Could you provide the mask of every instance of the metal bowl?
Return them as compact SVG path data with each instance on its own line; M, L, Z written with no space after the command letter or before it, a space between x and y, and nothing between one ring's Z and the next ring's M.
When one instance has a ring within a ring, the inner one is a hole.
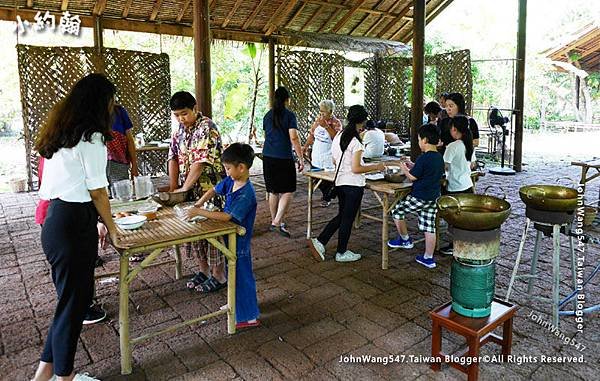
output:
M555 185L528 185L520 188L519 193L521 200L528 206L534 209L545 211L564 212L572 212L577 208L578 194L576 189Z
M385 168L384 175L384 179L389 182L396 183L402 183L405 181L406 177L402 172L399 166L390 166Z
M173 206L187 200L188 194L190 192L159 192L151 197L152 199L158 203L164 206Z
M440 216L446 220L448 224L460 229L475 231L492 230L500 227L510 214L511 206L507 201L490 195L470 194L442 195L437 201L438 208Z

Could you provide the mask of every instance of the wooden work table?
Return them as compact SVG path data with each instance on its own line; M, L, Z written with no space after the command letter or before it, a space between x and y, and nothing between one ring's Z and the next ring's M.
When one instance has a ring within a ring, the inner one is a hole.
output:
M227 313L228 331L232 335L235 331L236 235L245 235L245 229L231 222L223 222L208 220L195 223L189 223L179 219L171 207L164 207L158 211L156 220L148 221L140 228L135 230L124 230L118 227L118 242L113 245L119 254L120 267L119 276L119 328L121 359L121 374L130 374L132 370L132 346L155 336L171 332L183 327ZM181 256L177 245L206 240L224 254L228 264L227 301L227 308L188 320L160 330L130 339L129 314L129 286L138 274L146 268L164 264L165 262L154 264L155 259L166 249L175 246L176 279L182 278ZM130 268L129 257L136 253L150 252L142 262ZM228 237L226 246L223 241L223 237Z
M387 245L389 237L389 230L390 212L395 205L409 194L412 188L412 183L408 181L401 183L393 183L383 180L366 180L366 189L372 191L381 208L381 216L375 216L364 213L367 209L362 209L358 214L355 223L355 227L359 226L361 217L376 221L381 222L382 226L381 239L382 269L388 269L388 261L389 249ZM312 234L312 225L320 222L313 222L313 215L312 204L313 194L322 181L326 181L333 182L335 175L335 171L320 171L316 172L305 172L304 174L308 179L308 201L307 224L307 239L310 239ZM475 188L475 183L482 174L478 172L473 172L471 176ZM386 160L387 163L392 165L398 158ZM439 243L439 229L436 229L437 241ZM417 240L414 242L419 242L422 240Z

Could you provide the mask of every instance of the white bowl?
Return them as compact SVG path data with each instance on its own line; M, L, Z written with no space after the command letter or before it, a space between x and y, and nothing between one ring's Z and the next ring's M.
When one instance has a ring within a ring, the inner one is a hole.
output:
M136 229L142 226L147 221L147 217L142 215L133 215L116 219L115 222L119 227L123 229L130 230Z

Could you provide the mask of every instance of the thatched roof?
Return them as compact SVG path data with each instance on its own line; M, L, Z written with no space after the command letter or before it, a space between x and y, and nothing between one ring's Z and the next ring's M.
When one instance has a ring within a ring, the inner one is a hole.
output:
M582 28L573 34L565 36L560 43L556 46L541 53L553 61L570 63L573 57L576 56L578 65L577 67L589 73L594 72L600 72L600 25L592 23ZM558 70L565 70L559 67Z
M338 35L386 40L406 43L412 39L412 0L209 0L211 29L214 38L247 41L265 41L268 37L277 38L285 31L288 36L298 32ZM0 19L14 21L18 15L31 21L38 11L49 11L59 17L62 11L68 10L72 15L80 15L82 26L93 26L92 15L102 16L102 27L109 29L137 31L192 36L193 0L0 0ZM437 16L452 0L426 0L427 23Z

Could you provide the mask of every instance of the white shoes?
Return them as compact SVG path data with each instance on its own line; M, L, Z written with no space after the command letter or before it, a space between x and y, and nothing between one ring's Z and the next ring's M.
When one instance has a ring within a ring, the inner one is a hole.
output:
M100 380L90 376L86 373L78 374L80 373L76 374L73 380L74 381L102 381Z
M324 255L326 251L326 250L323 244L315 238L313 238L308 241L309 248L314 258L319 261L323 261L325 260L325 256Z
M349 250L347 250L344 254L336 253L336 261L339 262L352 262L361 259L361 255L356 253L354 253Z

